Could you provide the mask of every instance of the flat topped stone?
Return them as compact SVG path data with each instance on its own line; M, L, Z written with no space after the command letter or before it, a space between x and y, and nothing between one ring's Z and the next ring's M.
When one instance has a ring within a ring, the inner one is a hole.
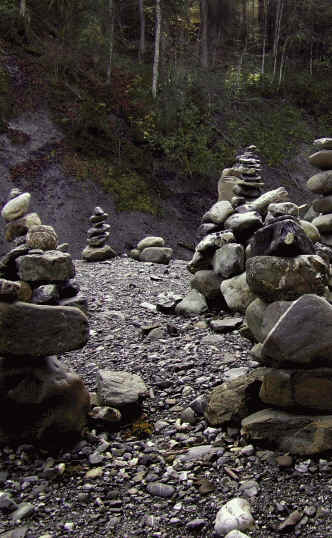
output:
M20 279L29 282L36 282L41 281L52 282L65 281L71 279L75 274L75 268L70 254L56 250L51 250L40 254L29 254L18 258L16 262Z
M0 302L0 355L23 357L29 356L36 357L55 355L83 347L87 342L89 333L88 318L78 308L46 305L36 305L18 301L14 303Z
M8 222L20 217L24 215L28 210L30 202L31 197L30 193L26 192L8 201L3 208L1 212L1 216Z

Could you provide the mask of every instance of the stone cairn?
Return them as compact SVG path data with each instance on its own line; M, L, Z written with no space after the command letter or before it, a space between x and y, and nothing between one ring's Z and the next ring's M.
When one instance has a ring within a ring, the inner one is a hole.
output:
M129 254L130 257L138 261L155 263L167 265L170 261L173 255L173 251L171 248L165 247L165 240L161 237L147 236L138 243L135 249L132 249Z
M320 169L320 172L311 177L307 183L308 189L321 197L313 201L312 207L317 216L311 221L319 230L321 237L321 242L332 247L332 138L322 138L314 141L314 147L318 150L309 157L310 164Z
M88 319L81 309L67 305L75 304L74 297L78 292L78 286L74 280L75 270L70 254L57 248L57 237L53 227L42 225L37 213L28 213L31 195L13 188L1 213L6 223L5 229L6 239L16 242L14 248L0 260L0 406L7 411L0 415L0 444L30 442L44 446L63 446L78 436L85 424L89 407L89 394L79 376L64 369L56 355L83 347L87 341L89 332Z
M88 229L87 236L87 244L82 253L82 258L86 261L93 262L104 261L116 257L117 253L108 245L106 243L110 235L109 228L110 230L110 225L105 222L108 217L108 213L104 212L101 207L95 207L93 213L89 219L92 226Z
M332 285L331 273L332 251L328 245L327 227L317 226L321 221L321 215L310 222L300 217L303 208L288 201L288 192L282 187L239 205L238 199L220 200L205 214L199 232L202 237L188 266L189 271L194 274L191 284L192 290L176 307L177 312L186 315L196 315L213 308L221 313L221 319L229 311L245 314L245 324L241 331L256 343L250 355L262 365L248 374L242 375L215 388L209 396L205 415L210 425L218 425L234 420L242 420L242 432L252 438L269 440L285 451L301 454L315 454L332 448L332 333L329 328L332 323L331 289ZM332 161L327 158L332 152L325 147L330 143L325 140L314 142L321 150L310 158L311 163L318 163L327 170L308 180L308 188L325 196L332 192ZM319 201L327 208L326 196ZM314 204L316 211L322 207L316 200ZM213 322L218 330L218 319Z

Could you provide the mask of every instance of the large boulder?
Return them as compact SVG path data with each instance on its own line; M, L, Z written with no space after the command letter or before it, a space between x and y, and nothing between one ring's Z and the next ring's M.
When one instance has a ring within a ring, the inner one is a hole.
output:
M60 282L68 280L75 276L75 268L70 254L56 250L50 250L40 254L28 254L17 258L16 262L18 271L18 275L20 279L31 283L44 282Z
M272 442L282 451L302 455L310 455L317 454L332 449L332 415L298 415L272 409L263 409L248 416L242 420L242 433L254 439L259 439Z
M332 305L325 299L316 295L308 294L300 297L297 301L293 302L279 319L267 336L263 343L262 350L262 356L267 364L280 365L284 363L291 363L308 365L316 363L318 359L328 365L332 365Z
M331 170L332 168L332 150L323 149L309 156L309 161L311 165L316 167L322 170Z
M28 442L52 447L64 447L68 443L77 439L85 425L89 408L89 394L80 378L75 374L64 369L55 357L44 357L40 359L20 359L0 358L0 420L0 444L7 444L13 442L22 444Z
M88 319L78 308L57 306L37 305L18 301L13 303L0 302L0 355L6 356L27 357L25 356L40 357L62 353L83 347L87 342L89 334Z
M264 376L259 396L262 401L266 404L287 409L297 409L298 411L311 410L327 412L332 413L332 368L317 368L312 370L300 369L302 370L290 370L272 369L267 373Z
M329 273L329 267L321 257L317 255L301 255L294 258L290 258L274 256L256 256L248 259L246 265L246 276L249 287L253 293L267 302L271 302L281 300L294 300L304 294L312 293L323 295L328 281Z
M314 254L314 246L312 242L308 237L302 227L291 217L283 216L275 219L269 224L262 227L255 232L250 242L250 251L252 257L259 256L269 256L292 257L303 254Z
M222 280L214 271L210 270L204 270L200 271L197 271L192 279L190 284L193 289L195 289L204 295L209 305L219 304L221 308L225 304L224 299L221 293L220 289L220 285Z

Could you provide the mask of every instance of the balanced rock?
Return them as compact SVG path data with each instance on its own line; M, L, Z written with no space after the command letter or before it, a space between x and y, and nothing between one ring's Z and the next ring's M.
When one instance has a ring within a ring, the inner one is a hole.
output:
M328 281L329 268L322 258L316 255L301 255L294 258L289 258L273 256L256 256L247 260L246 267L246 277L250 290L259 297L268 302L283 300L294 300L304 294L315 293L322 296Z
M309 161L311 165L316 167L322 170L331 170L332 168L332 150L323 149L309 156Z
M55 250L57 246L57 234L52 226L40 225L35 225L30 227L28 231L26 240L27 246L31 249L40 249L44 251Z
M307 182L307 186L309 190L315 193L320 194L327 195L332 194L332 169L327 171L318 173L311 177Z
M93 214L90 216L89 220L92 225L88 230L87 235L87 245L82 252L82 258L88 262L95 262L107 260L116 257L116 252L108 245L106 243L110 235L110 225L105 222L108 217L108 213L104 212L101 207L98 206L94 208Z
M70 254L56 250L50 250L40 254L28 254L17 258L16 262L18 269L18 275L20 279L29 282L62 282L71 279L75 274L75 268Z
M332 413L332 368L315 368L317 369L288 370L272 369L264 375L263 381L259 396L262 401L266 404L279 407L286 409L296 409L300 412L311 410L327 412Z
M41 225L41 221L39 215L36 213L29 213L25 215L12 221L8 222L5 228L5 237L8 242L13 240L18 237L24 236L32 226L37 226Z
M195 316L203 313L208 311L208 306L207 301L204 295L196 289L192 289L184 298L184 299L177 304L175 310L178 315L189 316Z
M293 363L307 365L312 364L313 366L318 359L328 365L332 365L332 305L325 299L316 295L311 294L307 294L300 297L297 301L293 302L280 318L273 328L269 333L263 343L262 350L262 356L267 364L280 365L284 363Z
M294 220L288 216L282 216L263 226L254 234L250 242L251 257L260 256L295 256L303 254L314 254L314 245L308 237L301 226Z
M151 247L164 247L165 245L165 240L161 237L151 236L147 236L138 243L136 248L140 251L141 251L146 248Z
M212 261L213 267L214 272L219 276L226 279L242 273L243 273L245 264L245 255L244 248L241 244L235 243L229 243L220 248L215 251Z
M202 220L203 223L210 222L217 224L223 224L229 215L230 216L234 211L234 208L230 202L226 200L221 201L217 202L203 215Z
M83 347L87 341L89 333L87 317L78 309L71 307L36 305L18 301L13 303L0 302L0 355L7 356L24 357L28 356L39 357L62 353Z
M28 210L30 202L31 197L30 193L26 192L16 196L8 201L3 208L1 212L1 216L8 222L12 221L26 214Z
M82 253L82 257L85 261L90 262L97 262L106 260L111 259L117 256L117 254L109 245L105 245L98 248L87 246L83 249Z

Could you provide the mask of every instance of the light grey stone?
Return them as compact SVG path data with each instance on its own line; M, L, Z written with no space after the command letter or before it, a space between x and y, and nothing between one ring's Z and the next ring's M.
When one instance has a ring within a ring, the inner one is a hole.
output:
M221 284L221 292L224 297L226 302L228 306L231 311L245 313L248 306L256 297L253 291L248 286L246 273L245 272L240 275L235 276L231 278L223 280Z
M133 404L139 404L147 394L148 390L142 378L138 375L123 371L103 369L98 371L96 381L98 398L102 406L114 407L120 409L125 406Z
M254 524L254 520L251 514L251 510L249 502L247 500L240 497L236 497L227 502L217 513L215 522L214 531L216 536L224 536L232 530L244 530L252 528Z
M30 254L17 258L16 262L19 278L24 281L35 283L36 282L58 282L68 280L75 275L75 268L70 254L56 250L52 250L39 254Z

